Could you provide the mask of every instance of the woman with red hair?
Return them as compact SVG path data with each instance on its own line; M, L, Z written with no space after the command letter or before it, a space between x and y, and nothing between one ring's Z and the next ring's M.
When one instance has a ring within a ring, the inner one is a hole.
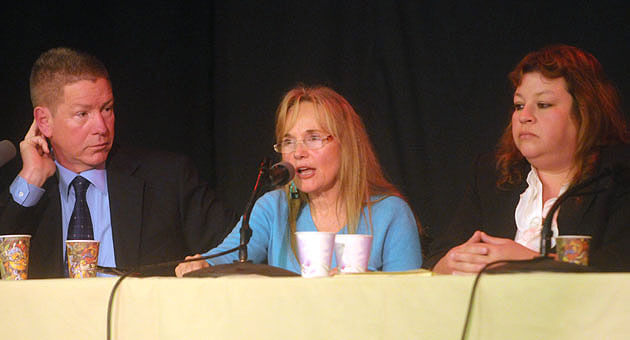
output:
M558 197L568 189L595 176L613 166L630 164L630 153L628 133L615 88L606 77L600 64L591 54L572 46L555 45L527 54L509 75L514 88L514 107L512 118L499 142L497 152L479 157L464 200L448 229L435 237L425 265L438 273L456 274L478 272L488 263L499 260L531 259L539 254L541 231L544 217ZM630 182L625 169L596 181L565 202L554 216L552 223L553 235L591 235L590 263L598 268L605 270L630 270Z

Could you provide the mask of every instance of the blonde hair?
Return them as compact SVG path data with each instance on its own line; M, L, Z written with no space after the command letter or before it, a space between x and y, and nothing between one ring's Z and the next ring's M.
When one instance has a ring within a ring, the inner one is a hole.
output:
M339 173L337 179L340 184L340 199L338 203L346 214L348 233L356 233L364 207L368 206L368 230L372 231L371 212L371 205L389 196L397 196L404 199L396 187L385 178L361 119L346 100L332 89L323 86L307 87L299 85L288 92L283 98L276 112L276 142L280 143L286 133L295 123L298 118L299 107L301 102L308 102L314 105L317 118L322 128L340 143L341 156ZM308 201L308 196L304 193L298 191L298 198L291 198L290 184L285 187L286 194L289 204L288 224L292 249L295 254L296 246L295 236L297 216ZM290 114L291 110L297 114Z

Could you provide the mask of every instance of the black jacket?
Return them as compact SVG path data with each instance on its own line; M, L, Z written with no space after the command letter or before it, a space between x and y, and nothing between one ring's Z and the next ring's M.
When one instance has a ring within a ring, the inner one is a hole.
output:
M115 258L118 268L132 268L142 265L180 259L187 255L204 252L218 245L234 226L237 216L216 197L214 191L205 183L201 181L191 161L186 157L164 152L120 148L115 146L110 153L106 167ZM29 278L63 277L62 224L60 197L57 176L51 176L43 186L46 192L36 206L28 208L23 207L14 202L7 189L0 201L0 234L32 234L29 267ZM149 274L174 275L173 266L151 270Z
M608 168L613 168L612 175L604 177L579 191L580 195L568 199L560 208L557 221L560 235L592 235L589 259L590 264L602 270L619 271L630 271L630 169L630 147L625 145L602 148L595 176ZM524 179L522 183L505 190L498 189L496 184L497 176L494 154L486 154L477 159L473 176L459 205L451 224L446 229L435 231L428 256L423 266L431 268L452 248L463 243L472 236L475 230L481 230L492 236L514 239L517 231L514 214L520 195L528 186Z

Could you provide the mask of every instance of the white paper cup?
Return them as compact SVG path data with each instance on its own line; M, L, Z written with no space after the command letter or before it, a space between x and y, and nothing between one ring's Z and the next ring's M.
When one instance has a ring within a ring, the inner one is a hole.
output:
M335 233L329 232L296 232L298 257L301 267L301 275L306 278L321 277L329 276L335 237Z
M371 251L372 235L356 234L343 234L341 235L336 235L334 245L335 253L338 269L340 273L359 273L366 272Z

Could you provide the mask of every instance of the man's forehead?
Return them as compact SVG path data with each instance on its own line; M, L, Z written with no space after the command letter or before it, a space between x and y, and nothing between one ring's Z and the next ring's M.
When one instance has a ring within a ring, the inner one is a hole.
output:
M71 82L63 86L56 106L63 104L75 107L89 107L94 106L96 100L98 106L105 105L113 101L113 94L109 80L101 77L102 78L94 78L82 79Z
M109 85L109 81L108 79L103 77L89 76L84 76L79 78L75 78L65 83L62 87L64 89L68 87L75 86L80 83L90 83L95 84L100 81L104 81L105 82Z
M104 92L107 94L111 94L112 92L111 86L109 80L105 78L90 78L88 79L82 79L78 80L65 84L62 88L62 97L66 97L69 95L86 95L93 92Z

